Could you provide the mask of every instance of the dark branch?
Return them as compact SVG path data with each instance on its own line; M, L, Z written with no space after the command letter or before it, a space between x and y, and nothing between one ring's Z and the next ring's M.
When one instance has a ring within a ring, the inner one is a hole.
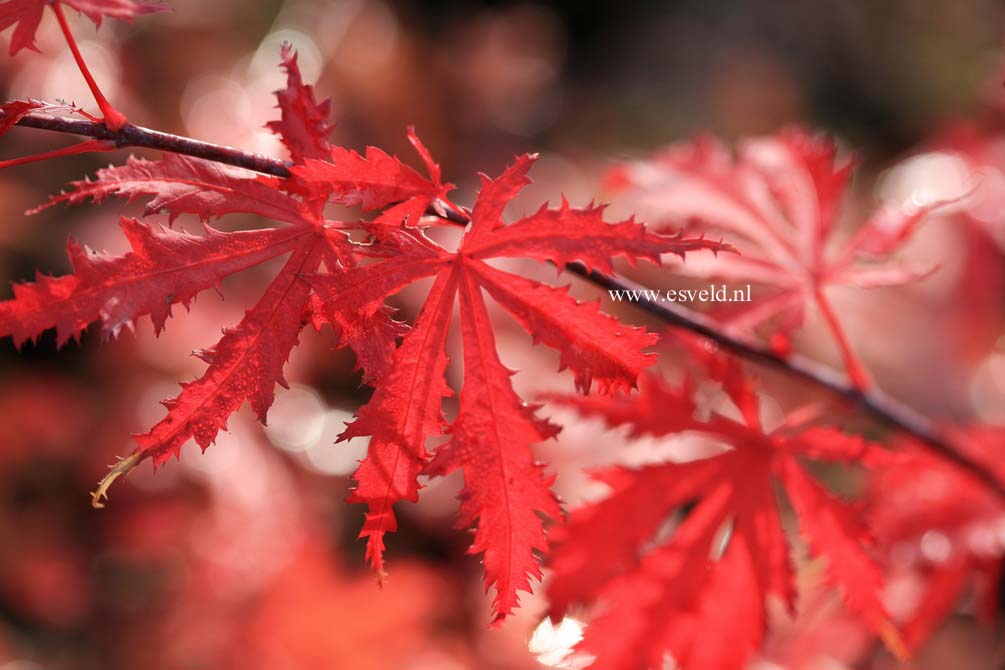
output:
M86 120L39 114L32 114L19 120L17 126L72 134L112 141L119 147L142 147L191 156L239 167L283 178L290 177L287 162L267 156L243 151L239 149L210 143L129 124L117 132L110 131L102 124Z
M765 346L743 340L728 334L712 319L676 304L644 301L631 304L670 325L704 336L733 353L761 364L775 368L828 390L865 410L881 422L911 435L937 454L972 474L1005 499L1005 485L981 464L953 445L952 441L932 420L877 389L860 391L843 375L828 367L799 356L782 357ZM275 158L127 124L120 132L109 131L104 125L88 121L33 113L19 120L15 125L114 141L118 147L141 147L187 155L284 178L289 176L288 163ZM570 263L564 269L604 288L612 290L641 290L645 288L627 279L611 277L586 269L581 263ZM445 218L464 226L468 221L464 215L447 209Z

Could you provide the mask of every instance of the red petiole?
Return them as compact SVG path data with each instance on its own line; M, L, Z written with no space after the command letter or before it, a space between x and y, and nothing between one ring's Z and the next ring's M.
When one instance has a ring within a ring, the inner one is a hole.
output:
M67 22L60 3L56 0L51 5L68 45L82 75L87 83L97 104L103 115L105 125L109 130L118 131L122 129L127 122L126 116L116 109L104 96L93 77L82 56Z

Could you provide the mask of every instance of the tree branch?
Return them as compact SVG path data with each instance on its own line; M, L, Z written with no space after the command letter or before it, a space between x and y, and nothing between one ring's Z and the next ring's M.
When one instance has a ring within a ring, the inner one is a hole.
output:
M44 114L34 113L20 119L15 125L30 128L78 135L113 141L119 148L140 147L187 155L211 161L235 166L283 178L290 177L287 162L260 154L246 152L236 148L214 144L146 128L129 123L119 132L111 131L102 124L82 119L74 119Z
M932 420L876 388L865 391L858 388L839 372L804 357L779 355L766 346L740 339L724 331L714 320L675 303L644 301L632 305L669 325L704 336L737 355L795 376L844 398L847 402L864 410L882 423L911 435L933 452L973 475L999 496L1005 498L1005 485L989 470L954 445L952 440ZM278 159L129 124L115 133L99 123L36 113L19 119L17 126L72 134L113 141L120 148L141 147L182 154L239 167L283 178L290 177L289 163ZM645 290L642 286L626 279L606 276L577 263L569 263L564 269L608 290ZM445 218L460 225L469 223L466 215L447 209Z

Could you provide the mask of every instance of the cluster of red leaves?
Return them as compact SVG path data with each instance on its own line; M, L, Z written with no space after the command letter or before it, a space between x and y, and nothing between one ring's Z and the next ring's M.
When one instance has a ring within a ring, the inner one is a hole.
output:
M292 50L282 54L289 85L278 94L282 118L270 125L289 149L294 162L291 179L263 178L244 170L173 154L156 161L133 159L80 182L48 203L147 198L147 213L192 214L206 221L233 212L254 214L282 222L281 227L225 233L209 227L200 236L125 218L120 223L133 251L112 257L69 243L73 274L15 285L13 299L0 304L0 336L11 336L17 345L55 327L60 346L96 321L108 337L149 314L159 335L177 302L184 305L228 276L284 255L288 258L256 304L211 348L195 353L209 365L205 373L165 403L168 415L137 439L138 449L116 467L94 495L96 503L116 476L148 458L160 465L192 438L205 450L246 399L263 423L287 361L305 323L330 324L340 345L352 348L374 395L342 437L371 436L369 452L355 475L357 486L349 500L369 506L364 529L370 562L382 572L385 533L395 530L394 502L418 499L418 474L442 475L461 468L465 476L460 525L477 527L472 553L484 553L486 583L496 589L495 613L501 619L517 605L517 590L529 590L529 576L540 577L536 553L547 550L542 517L559 519L560 507L530 447L557 432L516 395L497 353L484 290L538 340L558 350L584 394L595 384L604 393L633 387L640 371L654 361L645 351L658 337L602 314L597 304L575 301L564 288L551 287L497 269L485 261L502 257L528 258L563 265L574 260L608 274L615 256L659 262L662 255L720 246L710 242L653 234L636 222L605 223L602 207L542 209L506 226L501 211L526 183L533 156L522 156L496 180L485 177L466 231L454 252L432 241L423 231L441 218L422 219L426 211L461 210L447 200L439 169L412 130L408 135L428 170L428 178L375 147L362 154L329 144L328 102L318 103L310 86L303 84ZM447 360L445 344L455 301L460 305L465 377L458 416L449 429L452 439L431 457L425 447L427 439L447 432L441 401L451 394L444 377ZM436 279L412 329L392 319L385 301L406 286L428 276ZM339 222L323 218L328 201L380 213L373 221ZM351 230L366 232L367 242L351 241Z
M869 537L864 523L852 506L830 494L801 464L802 459L873 466L885 460L881 447L832 428L806 425L815 412L809 408L792 412L781 426L768 432L762 427L754 384L734 359L701 352L707 378L719 382L735 417L713 411L705 421L695 417L710 411L695 400L696 380L690 375L677 387L652 374L643 377L638 397L595 398L553 397L586 417L600 418L610 427L627 426L632 437L697 433L710 438L715 454L697 460L656 464L636 469L616 467L593 474L611 490L606 498L573 511L567 523L553 530L552 578L548 585L552 617L561 617L572 605L602 603L602 610L589 624L578 650L594 657L597 668L659 667L667 652L684 668L743 668L761 645L766 624L765 600L769 594L778 597L794 613L795 593L793 568L774 488L776 480L788 495L812 555L827 559L827 580L842 591L847 608L899 653L902 645L880 599L882 574L868 554ZM676 511L684 512L667 540L665 527ZM710 629L729 644L709 644L703 635Z
M617 166L610 176L611 185L625 194L637 208L655 220L679 227L688 224L727 231L741 255L722 263L694 263L684 270L701 276L756 283L766 287L766 295L726 315L725 324L745 336L773 323L773 344L782 351L788 350L788 332L804 323L806 304L816 304L834 335L852 381L861 388L868 386L868 375L854 353L825 293L829 286L881 287L902 284L925 277L933 268L914 268L887 259L907 240L926 216L950 201L936 201L918 207L884 204L845 243L834 244L842 201L848 189L854 162L837 158L837 149L832 141L793 127L774 136L748 140L739 145L734 156L718 139L703 136L690 143L669 146L648 160ZM862 258L883 263L861 263Z
M145 199L146 214L195 215L207 224L202 235L121 219L131 252L111 257L69 242L73 273L15 285L13 299L0 303L0 337L11 336L17 347L53 328L60 346L96 322L108 338L148 314L158 335L173 311L237 272L286 257L259 300L212 348L195 352L209 367L165 404L168 414L137 440L136 450L113 469L94 495L96 505L114 479L147 458L159 466L191 439L205 450L246 400L263 423L288 359L306 325L333 331L338 346L351 348L373 395L339 439L371 438L349 501L368 506L362 531L369 561L383 575L385 534L396 530L395 502L418 500L419 477L463 472L459 526L475 529L471 553L483 554L486 588L494 587L496 621L511 613L540 571L539 556L552 551L551 614L558 618L572 606L601 604L579 648L601 667L660 667L668 653L685 668L742 668L762 645L770 595L795 608L794 570L774 485L785 490L811 554L826 559L828 581L842 593L847 608L900 656L906 650L879 597L884 577L870 555L871 538L857 509L827 492L802 464L807 459L880 469L870 518L886 548L924 534L948 507L945 533L1001 514L997 502L973 493L957 473L940 472L945 494L912 530L905 504L917 498L915 473L946 467L923 457L896 459L860 438L811 424L813 411L795 411L774 431L762 426L754 385L734 360L696 350L706 378L721 384L733 413L710 412L696 400L693 376L676 387L655 374L639 377L655 360L647 351L659 337L600 313L599 304L578 302L567 291L501 270L491 260L518 257L563 266L573 261L608 276L618 256L632 263L723 245L650 231L634 220L606 223L602 206L542 208L507 225L502 212L526 184L534 156L522 155L495 180L485 176L471 212L451 202L439 167L411 128L407 134L427 174L374 147L358 152L330 144L330 107L302 80L294 52L283 49L287 86L277 93L281 118L269 124L291 154L290 178L266 178L246 170L172 154L155 161L134 158L79 182L47 203ZM734 155L712 138L670 148L653 159L619 168L615 181L664 224L718 228L738 237L743 256L710 266L693 262L691 272L766 285L771 294L728 319L729 326L747 334L775 321L775 345L787 349L787 332L802 323L808 302L817 305L832 330L853 383L864 389L869 383L824 293L830 285L881 286L916 280L929 272L895 264L863 265L860 257L886 260L942 201L911 209L884 206L843 245L832 244L852 169L830 141L793 130L742 144ZM596 477L612 490L606 499L580 508L547 539L544 526L563 514L533 447L559 431L516 394L497 350L486 294L536 340L558 351L583 396L554 396L552 400L640 435L703 434L720 448L704 459L607 470ZM79 55L60 6L71 6L99 24L104 16L126 20L164 8L158 3L117 0L9 0L0 4L0 30L15 26L10 52L32 47L44 7L51 6L110 129L122 128L126 119L103 98ZM928 565L934 596L905 628L906 646L913 648L956 599L969 574L998 578L979 552L963 550L945 565ZM447 339L458 305L464 374L453 423L445 418ZM417 281L432 278L432 286L412 327L395 320L387 299ZM277 227L221 233L207 222L227 214L252 214L278 222ZM26 116L52 107L30 99L0 106L0 136ZM468 222L457 248L447 249L425 233L448 218ZM366 221L333 221L324 217L329 202L376 214ZM0 165L115 147L90 140L74 147ZM1001 437L981 435L974 444L1001 445ZM449 436L430 454L428 439ZM729 643L708 644L707 630Z

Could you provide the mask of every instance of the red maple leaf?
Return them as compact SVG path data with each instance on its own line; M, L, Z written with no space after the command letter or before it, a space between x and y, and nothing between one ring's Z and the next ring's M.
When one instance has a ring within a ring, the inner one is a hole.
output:
M708 375L719 382L739 413L737 420L714 412L707 421L698 420L693 378L676 387L651 374L643 377L637 397L551 397L585 416L602 418L610 426L629 426L633 436L662 436L684 432L703 433L721 447L715 455L688 462L671 462L632 469L617 466L594 475L611 489L607 498L572 511L567 524L552 530L552 578L547 587L554 617L561 617L573 604L600 604L602 608L589 624L578 650L595 657L596 668L660 668L668 652L683 669L742 669L761 645L766 624L765 600L769 592L794 608L793 570L773 484L777 480L787 492L812 554L827 558L827 579L843 591L846 606L899 651L899 641L880 600L881 574L866 552L867 532L852 507L831 495L802 467L801 458L873 465L883 454L870 443L828 427L806 427L796 411L780 428L766 433L761 426L755 390L734 359L707 357ZM661 531L677 511L694 504L665 541Z
M417 501L419 473L441 475L461 468L464 474L460 524L477 526L471 553L484 553L486 586L495 586L497 621L518 605L517 590L529 590L529 576L541 576L535 554L547 549L541 515L557 519L560 511L541 466L535 463L530 446L555 434L555 428L539 418L512 390L509 371L499 360L484 294L488 293L536 339L561 352L561 366L571 368L583 393L595 382L603 392L632 387L639 372L654 360L643 350L657 339L642 328L628 327L599 312L599 305L575 301L565 289L547 286L492 267L485 260L501 257L525 257L561 265L574 259L607 273L614 255L657 262L663 253L682 253L695 242L655 235L636 222L606 223L602 207L543 209L510 225L504 225L501 214L506 203L530 181L525 176L535 157L522 156L496 180L485 178L471 217L471 223L455 252L449 252L410 226L394 228L376 223L380 236L398 246L399 253L348 273L320 274L310 279L322 301L327 319L347 332L366 332L370 318L389 296L421 278L433 276L435 281L414 326L394 355L390 369L341 439L371 435L368 454L354 476L357 486L349 500L369 505L361 536L368 539L367 555L380 575L383 570L384 534L397 528L392 506L400 500ZM442 434L447 427L440 404L451 393L443 377L448 362L445 344L455 300L460 303L465 375L458 416L450 428L451 441L440 447L431 461L425 447L427 438ZM305 180L321 186L330 166L309 161L304 169L293 168ZM343 199L346 181L338 175L330 188L334 199ZM428 190L414 197L423 201L437 193Z
M302 241L310 229L299 227L226 233L209 228L201 236L165 229L159 231L134 219L122 218L120 224L132 248L131 253L115 257L99 254L70 241L68 251L74 273L59 277L37 276L36 282L14 285L14 300L0 302L0 336L11 336L17 346L51 328L56 328L58 346L77 336L92 323L101 321L103 334L115 337L123 326L131 327L140 316L150 315L157 333L162 331L174 303L187 304L201 291L217 286L226 276L289 252Z
M132 219L121 222L134 251L118 258L99 255L69 243L74 274L56 278L39 276L35 283L16 285L14 299L0 303L0 336L12 335L17 345L51 327L57 327L59 345L94 321L101 321L104 334L113 335L142 315L150 314L159 333L174 303L187 304L198 292L218 285L225 276L285 254L291 255L254 308L212 348L197 354L210 365L201 379L184 385L181 395L165 403L170 412L149 433L137 437L139 447L117 473L148 457L161 464L191 438L206 449L228 418L247 398L262 421L271 403L275 382L283 383L282 369L303 325L311 290L303 276L317 270L323 260L327 263L355 264L355 254L368 251L349 242L339 223L307 218L284 228L225 233L208 228L204 235L197 236L165 229L158 232ZM392 324L379 325L386 311L377 316L367 340L340 340L357 347L368 378L382 375L399 330ZM238 205L231 211L245 211Z
M38 51L35 42L35 35L46 7L53 4L52 0L8 0L0 4L0 32L15 25L10 47L10 54L14 55L23 48ZM87 16L99 27L104 17L126 21L130 21L139 15L167 11L168 7L160 2L140 0L59 0L64 4L73 8Z
M22 118L35 110L47 107L46 103L35 100L15 100L0 105L0 136L4 135L8 131Z
M319 104L315 98L313 86L303 83L297 60L297 54L288 43L281 48L282 66L287 72L287 88L276 91L281 116L280 120L270 122L265 126L281 137L294 162L300 163L307 159L315 159L326 160L331 153L332 147L328 139L334 129L334 124L331 120L331 100L325 100Z
M143 214L148 215L163 211L168 213L170 222L182 214L194 214L207 221L231 213L247 213L293 224L302 221L306 211L301 202L262 181L258 174L244 169L178 154L168 154L156 162L130 156L125 165L99 169L95 178L71 182L72 190L52 197L48 202L27 212L33 214L59 203L80 204L89 199L98 204L112 195L131 201L140 198L150 198Z
M138 317L149 314L159 335L174 303L188 304L200 291L217 286L224 277L283 255L290 255L259 301L213 348L197 353L210 366L200 379L184 384L180 396L165 402L169 413L147 433L137 436L138 448L111 472L95 494L96 503L114 478L148 457L157 465L178 452L182 444L192 437L204 450L246 399L263 422L272 400L275 383L284 383L282 369L310 312L311 288L304 276L317 271L323 262L334 271L354 268L358 256L377 252L373 245L351 244L344 230L353 226L323 219L314 205L275 189L255 173L189 157L170 155L159 161L131 160L124 166L100 170L95 180L74 183L75 191L57 196L49 202L78 202L90 197L98 202L112 194L125 198L152 197L146 213L164 210L173 218L181 214L194 214L205 220L232 213L254 213L287 223L286 227L227 233L209 229L201 236L166 229L158 231L130 218L121 221L133 251L118 257L103 256L69 243L73 274L54 278L39 275L36 282L15 285L13 299L0 303L0 336L12 336L17 346L54 326L60 346L97 320L106 336L117 334L125 326L131 327ZM382 377L401 329L384 309L374 316L367 338L339 337L339 344L355 348L366 379ZM292 87L300 86L295 58L283 52ZM300 106L290 112L314 118L324 109ZM290 145L298 145L304 137L286 138ZM290 122L276 127L284 133Z
M702 137L691 143L670 146L650 159L618 167L611 178L613 186L627 190L631 201L653 221L716 227L736 236L735 245L742 254L710 262L691 264L683 270L700 276L752 282L770 287L770 294L730 313L726 324L742 334L749 334L774 319L778 328L774 342L785 350L786 332L802 324L807 303L816 304L834 335L852 381L862 389L868 385L868 374L858 360L825 293L829 286L879 287L900 284L925 277L933 268L913 268L886 259L908 238L927 215L952 201L938 201L911 208L884 205L847 241L839 245L833 242L843 199L848 189L854 162L838 159L834 142L798 129L788 129L775 136L751 139L738 145L735 157L714 137ZM885 261L880 264L859 262L864 258Z
M393 226L403 222L418 227L420 219L431 207L442 215L447 207L457 210L445 197L455 185L442 183L441 170L415 132L414 127L408 127L408 138L427 168L429 178L424 177L411 167L376 147L367 147L364 155L342 147L332 147L328 156L323 159L308 158L303 165L291 167L292 177L285 186L309 199L323 198L347 206L359 206L366 212L386 208L376 221Z
M916 650L953 610L969 586L974 592L978 615L987 622L999 618L998 603L1004 574L1002 569L1005 546L1000 530L1005 519L1005 510L999 498L968 474L923 450L915 443L906 440L893 458L872 474L868 499L869 523L888 558L891 570L911 570L922 576L922 592L916 608L900 626L908 649ZM951 431L957 446L1005 482L1005 429L975 426Z

